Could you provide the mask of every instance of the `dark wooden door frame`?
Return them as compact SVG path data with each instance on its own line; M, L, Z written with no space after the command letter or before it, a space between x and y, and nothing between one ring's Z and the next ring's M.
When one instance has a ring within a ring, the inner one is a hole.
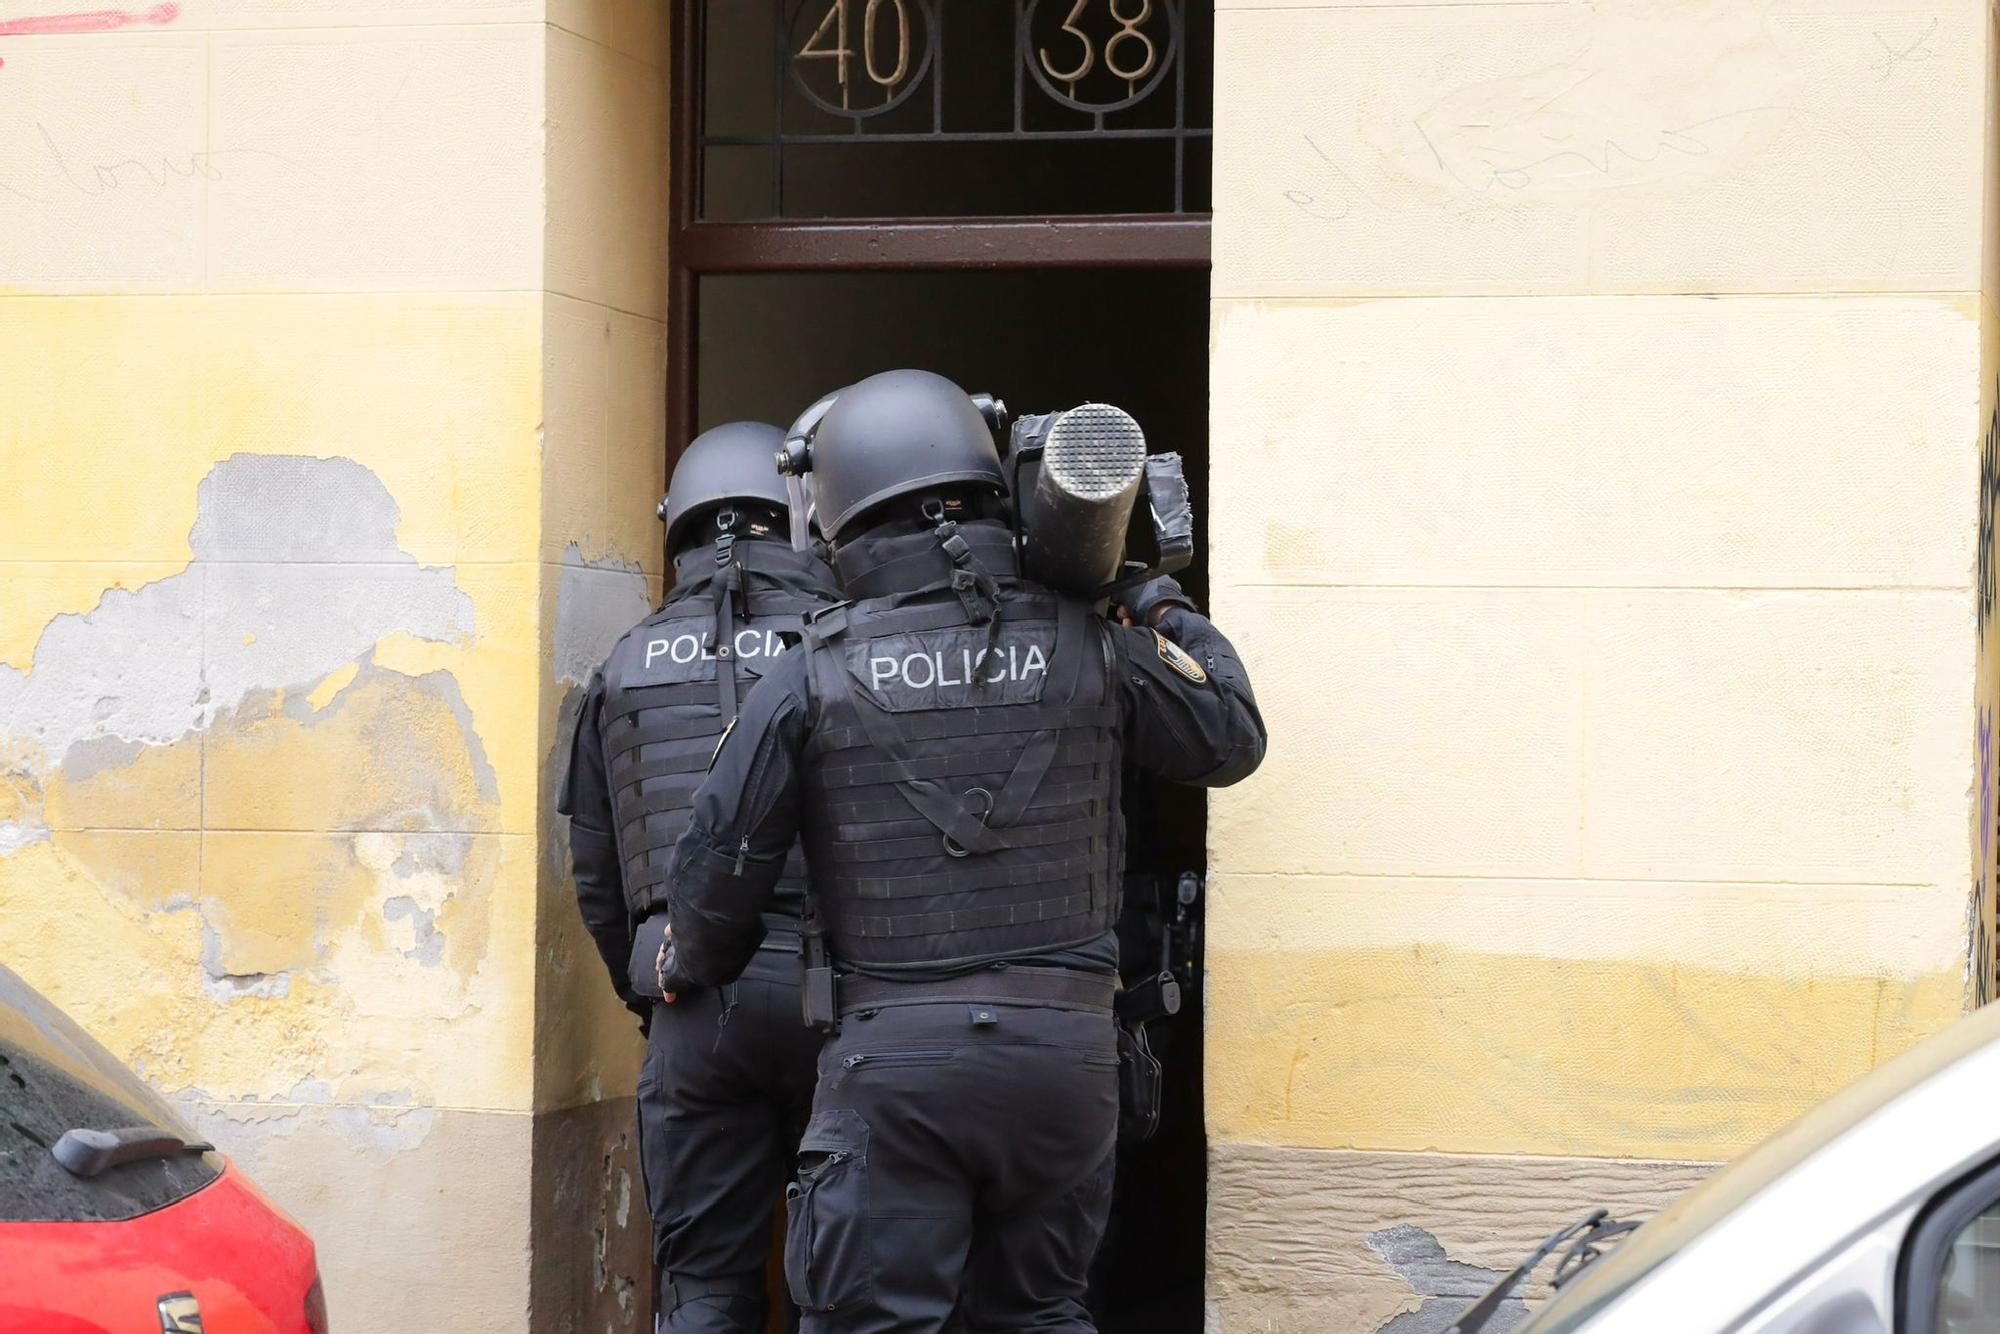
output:
M669 105L674 127L670 147L666 443L669 468L695 432L699 278L704 275L798 272L1207 268L1211 262L1211 220L1209 214L1146 214L979 218L867 219L714 223L697 220L701 163L702 0L671 0Z

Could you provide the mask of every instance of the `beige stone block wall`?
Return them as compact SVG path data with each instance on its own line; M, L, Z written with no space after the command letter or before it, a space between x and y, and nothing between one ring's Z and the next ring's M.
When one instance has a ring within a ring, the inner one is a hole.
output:
M1212 802L1209 1040L1211 1323L1225 1329L1422 1328L1558 1224L1599 1203L1645 1212L1841 1085L1961 1013L1987 970L1972 967L1994 816L1978 593L1980 448L1993 368L1981 279L1990 143L1986 8L1827 3L1650 5L1223 5L1218 15L1212 552L1217 615L1245 649L1274 738L1265 770Z
M615 640L659 601L663 569L662 534L654 509L665 488L665 329L667 216L667 7L656 0L561 0L549 6L546 54L548 191L542 263L545 403L541 529L543 821L536 1032L535 1230L538 1240L533 1271L535 1328L556 1331L642 1330L651 1327L651 1234L637 1154L633 1098L642 1048L635 1020L621 1007L578 915L567 871L566 822L553 811L584 686Z
M664 211L664 8L655 2L552 6L521 0L185 0L112 32L0 38L0 439L9 484L0 498L0 955L168 1093L314 1234L337 1327L642 1329L647 1319L646 1223L629 1128L636 1039L577 924L553 802L576 696L596 654L659 593Z

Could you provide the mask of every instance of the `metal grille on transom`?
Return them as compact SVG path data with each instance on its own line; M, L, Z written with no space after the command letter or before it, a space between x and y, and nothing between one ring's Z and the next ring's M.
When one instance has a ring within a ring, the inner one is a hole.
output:
M1209 207L1212 0L710 0L703 8L701 176L695 216L709 222L797 218L956 217L1203 212Z

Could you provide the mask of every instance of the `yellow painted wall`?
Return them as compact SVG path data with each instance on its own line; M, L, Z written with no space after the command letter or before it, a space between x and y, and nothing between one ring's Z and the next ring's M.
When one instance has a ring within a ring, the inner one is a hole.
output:
M637 1036L606 1024L596 959L575 929L552 806L576 664L658 592L664 140L664 11L653 1L430 0L416 5L185 0L113 32L0 39L0 580L0 956L177 1100L315 1234L337 1324L410 1329L507 1327L568 1328L601 1301L592 1329L644 1325L643 1213L623 1123ZM0 20L51 8L0 3Z
M1218 18L1211 567L1218 616L1245 648L1274 737L1265 769L1212 804L1208 1107L1219 1218L1262 1229L1241 1164L1282 1145L1281 1169L1337 1193L1355 1218L1353 1249L1327 1260L1326 1307L1270 1287L1255 1246L1211 1237L1213 1314L1224 1327L1373 1327L1436 1296L1398 1248L1398 1226L1489 1242L1497 1225L1472 1200L1498 1154L1577 1164L1528 1172L1507 1237L1524 1243L1587 1208L1602 1174L1684 1185L1665 1160L1726 1160L1834 1089L1959 1014L1991 966L1970 967L1992 800L1976 737L1979 448L1994 374L1982 280L1989 147L1987 6L1823 0L1398 5L1223 2ZM1415 1213L1397 1180L1452 1181L1466 1202ZM1280 1256L1313 1244L1278 1225L1258 1243Z

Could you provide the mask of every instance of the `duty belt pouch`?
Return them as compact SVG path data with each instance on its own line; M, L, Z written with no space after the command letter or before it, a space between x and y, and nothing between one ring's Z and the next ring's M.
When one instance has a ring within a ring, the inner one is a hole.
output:
M827 951L825 926L818 912L816 900L808 895L802 916L800 945L802 973L801 980L802 1021L806 1027L825 1033L832 1033L838 1029L838 1002L835 976Z
M1144 1026L1120 1023L1116 1026L1119 1063L1119 1139L1136 1143L1150 1139L1157 1130L1160 1122L1163 1083L1161 1062L1151 1052Z

